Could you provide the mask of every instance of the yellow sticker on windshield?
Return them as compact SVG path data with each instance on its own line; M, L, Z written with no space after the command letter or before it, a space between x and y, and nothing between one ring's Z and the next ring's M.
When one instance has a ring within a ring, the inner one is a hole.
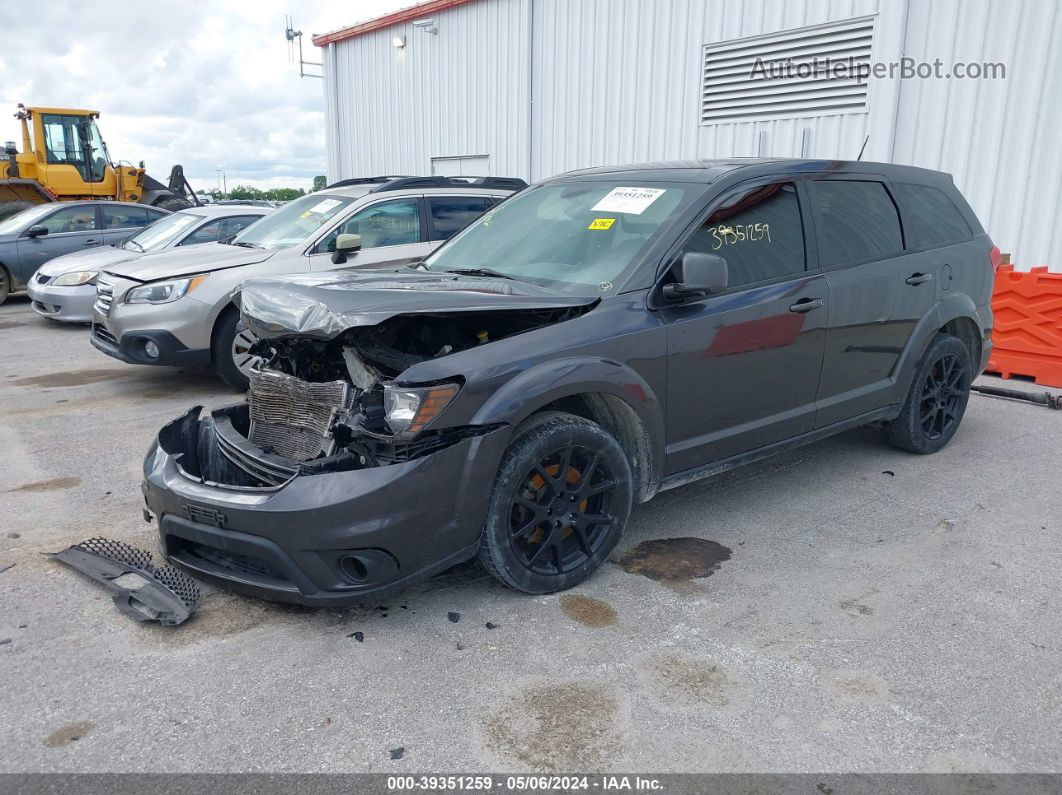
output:
M593 220L587 228L589 230L605 230L610 229L615 222L616 218L598 218Z

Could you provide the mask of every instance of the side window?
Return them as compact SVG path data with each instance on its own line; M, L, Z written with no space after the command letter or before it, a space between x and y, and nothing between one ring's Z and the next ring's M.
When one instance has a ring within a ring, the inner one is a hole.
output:
M685 250L716 254L727 260L730 287L750 284L805 271L805 257L803 229L795 185L790 182L780 182L743 190L727 197L722 206L715 209L687 243Z
M42 119L45 141L46 157L48 164L69 164L77 166L84 163L83 150L78 130L77 117L48 114L43 114Z
M102 209L105 229L141 228L157 219L160 215L151 213L147 210L142 208L113 205L103 205Z
M218 228L219 230L219 222L213 219L191 233L181 241L179 245L194 245L202 243L215 241L219 239Z
M314 249L314 253L335 252L335 242L338 234L357 234L361 236L363 249L414 243L420 242L420 228L419 201L415 198L408 198L374 204L357 212L341 224L324 238Z
M262 217L261 215L242 215L220 219L217 237L218 240L225 240L235 235Z
M59 210L45 218L40 223L47 228L50 234L94 231L96 227L96 214L95 207L74 206Z
M820 264L824 267L882 257L902 251L903 245L899 218L896 208L882 183L867 181L817 180L809 182L812 200L817 210L816 224Z
M959 210L944 191L928 186L901 183L890 186L902 210L907 248L916 249L940 246L969 240L972 236L972 231Z
M428 198L435 230L434 240L446 240L484 212L489 205L484 197L438 196Z

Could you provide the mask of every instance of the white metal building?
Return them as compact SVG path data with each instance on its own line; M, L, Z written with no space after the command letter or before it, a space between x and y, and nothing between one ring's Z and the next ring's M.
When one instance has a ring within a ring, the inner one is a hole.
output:
M855 160L866 142L863 158L918 165L950 172L1001 249L1021 268L1044 263L1062 271L1062 0L721 0L434 0L376 20L313 38L323 51L329 180L382 173L492 174L538 179L563 171L602 164L723 156L784 156ZM798 72L775 80L750 74L758 56L764 62L879 64L940 61L940 77L902 79L898 71L845 80ZM986 76L955 78L956 63Z

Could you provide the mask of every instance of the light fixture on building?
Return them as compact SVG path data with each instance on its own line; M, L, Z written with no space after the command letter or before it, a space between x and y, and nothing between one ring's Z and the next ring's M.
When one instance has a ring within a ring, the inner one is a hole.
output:
M395 48L401 49L406 46L406 37L403 35L397 35L392 38L392 43Z
M430 34L438 34L438 28L433 18L428 18L426 19L415 20L410 23L415 27L418 28L424 32Z

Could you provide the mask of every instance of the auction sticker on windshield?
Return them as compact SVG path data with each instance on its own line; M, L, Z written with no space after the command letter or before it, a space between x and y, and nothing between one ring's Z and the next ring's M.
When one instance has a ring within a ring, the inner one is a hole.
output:
M665 189L629 187L616 187L591 208L595 212L616 212L630 214L641 214L660 196L665 193Z
M329 212L342 203L341 201L333 199L323 199L308 210L307 212L324 214Z

